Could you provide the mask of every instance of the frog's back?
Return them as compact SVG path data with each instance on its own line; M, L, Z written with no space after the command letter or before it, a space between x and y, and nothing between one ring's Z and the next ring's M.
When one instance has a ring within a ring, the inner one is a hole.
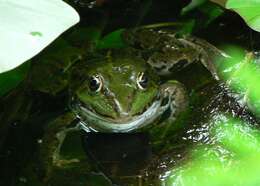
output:
M135 29L126 31L122 36L124 40L128 45L141 51L142 56L146 59L147 63L153 67L159 75L163 76L167 76L183 70L185 68L191 64L196 63L201 63L210 71L214 78L219 79L219 75L217 71L218 66L227 56L224 52L218 49L214 46L202 39L192 36L185 35L181 36L177 34L173 30L165 29L146 29L142 28L140 29Z

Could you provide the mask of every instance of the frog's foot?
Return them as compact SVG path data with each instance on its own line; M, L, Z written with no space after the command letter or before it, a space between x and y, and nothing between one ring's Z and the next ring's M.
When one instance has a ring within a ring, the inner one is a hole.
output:
M63 159L57 160L54 162L54 166L61 168L62 167L68 166L75 163L79 163L80 161L81 160L74 158L76 159Z
M38 160L39 174L40 177L46 184L53 175L53 170L57 167L62 166L69 163L66 162L75 162L75 160L68 160L64 161L60 156L60 150L68 132L78 131L79 129L76 123L76 125L72 127L67 127L72 124L75 120L76 121L73 113L65 113L65 114L57 118L53 121L46 127L44 135L41 141L42 141L39 145L39 150L38 154L39 162Z
M171 112L169 117L172 122L176 119L177 115L185 110L187 110L186 109L188 105L188 100L187 93L184 86L180 83L176 81L168 81L162 85L160 90L162 95L163 95L164 99L170 99L170 112Z
M46 164L41 166L42 167L38 169L40 174L39 177L40 175L41 180L45 183L47 183L52 177L55 170L56 169L58 168L59 169L68 167L76 163L78 163L81 161L78 159L58 159L60 160L56 160L51 163L50 162L46 162Z

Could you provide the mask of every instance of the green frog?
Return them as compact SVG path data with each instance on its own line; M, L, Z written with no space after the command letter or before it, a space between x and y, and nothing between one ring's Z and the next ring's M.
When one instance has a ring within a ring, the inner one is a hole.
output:
M173 125L177 117L187 109L188 103L188 99L187 92L184 85L177 81L167 78L171 74L177 73L193 63L202 63L210 72L215 79L219 79L216 66L216 57L221 58L229 57L212 45L203 40L193 37L177 37L172 31L147 29L126 30L122 35L127 46L126 48L101 51L102 54L94 58L89 58L77 63L71 67L70 79L68 85L68 89L70 97L69 106L69 112L50 123L45 130L40 149L47 172L50 172L52 164L58 166L78 160L61 160L59 156L59 150L68 132L78 130L83 130L87 132L108 132L117 133L134 132L146 129L152 127L163 127L169 125ZM160 77L165 77L163 82ZM73 128L71 123L74 123Z
M174 125L178 116L186 110L188 105L188 98L185 86L181 83L173 79L169 79L170 75L176 73L180 72L191 64L196 63L202 63L209 71L216 80L220 79L217 69L217 65L216 58L223 59L229 57L218 49L204 40L189 36L178 37L174 32L166 30L146 29L131 29L123 32L122 37L127 47L119 49L101 50L99 55L80 58L80 61L76 61L72 64L66 64L66 69L61 73L68 73L68 76L60 76L67 81L54 81L55 86L43 84L39 86L32 83L33 87L39 91L56 94L56 90L62 89L67 91L69 96L68 107L64 114L58 117L43 127L43 134L39 143L39 163L43 170L43 179L46 181L51 176L52 168L56 166L60 167L80 160L74 159L65 160L60 158L60 149L67 134L74 131L122 133L139 131L154 127L166 127L169 125ZM28 79L33 82L35 74ZM49 87L54 87L50 91Z

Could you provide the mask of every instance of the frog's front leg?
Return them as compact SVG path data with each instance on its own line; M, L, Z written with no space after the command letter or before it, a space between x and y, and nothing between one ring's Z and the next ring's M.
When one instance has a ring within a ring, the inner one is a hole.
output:
M64 140L68 132L71 132L80 130L80 128L75 115L69 112L57 118L53 121L48 124L44 131L44 134L39 144L39 156L38 154L39 161L40 177L42 177L43 181L47 181L50 177L54 166L61 166L65 164L72 163L78 161L77 159L66 160L62 160L60 156L60 150Z
M180 114L184 112L187 109L188 105L188 96L185 87L180 83L177 81L171 80L161 85L160 90L161 94L165 100L169 100L169 109L167 110L168 114L167 118L159 125L166 126L164 125L169 126L174 125L174 123Z

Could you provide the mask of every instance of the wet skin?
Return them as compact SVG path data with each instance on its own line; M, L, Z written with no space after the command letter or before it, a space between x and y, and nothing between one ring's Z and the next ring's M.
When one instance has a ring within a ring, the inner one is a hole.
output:
M174 116L175 115L186 107L185 91L183 86L179 83L175 81L170 81L161 85L159 82L159 78L153 70L143 59L132 56L130 59L128 56L110 56L108 57L89 65L85 65L88 67L75 68L76 79L71 81L75 81L79 82L76 77L82 78L82 74L86 74L85 80L77 86L73 86L71 91L73 99L71 107L74 112L81 120L81 124L86 131L109 132L130 132L156 122L165 111L170 109L171 115L170 117L172 121Z

